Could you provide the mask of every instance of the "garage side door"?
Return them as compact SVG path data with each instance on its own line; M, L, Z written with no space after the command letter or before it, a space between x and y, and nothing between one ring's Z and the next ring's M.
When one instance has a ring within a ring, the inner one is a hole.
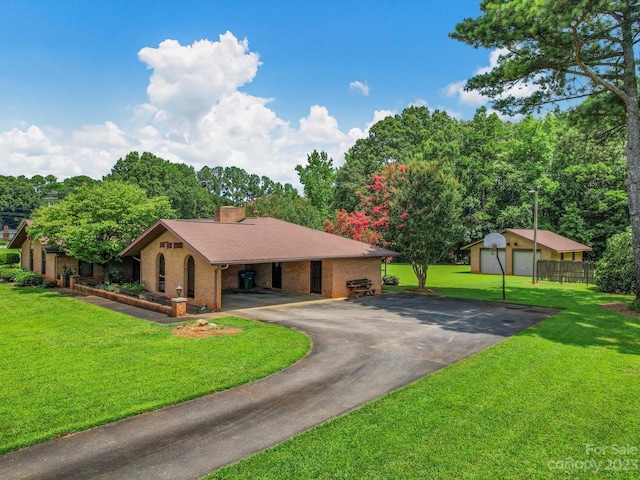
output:
M502 274L502 271L498 262L498 258L496 255L496 249L480 249L480 272L488 274ZM498 254L503 267L506 272L506 253L504 249L500 249L502 250L498 250Z
M533 250L513 250L513 275L520 276L532 276L533 272ZM537 254L537 259L540 260L540 252L538 249Z

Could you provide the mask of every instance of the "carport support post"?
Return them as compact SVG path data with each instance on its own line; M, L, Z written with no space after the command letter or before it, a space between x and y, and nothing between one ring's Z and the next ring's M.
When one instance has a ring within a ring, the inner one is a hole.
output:
M183 297L176 298L172 298L171 301L172 305L171 306L171 317L175 318L178 317L183 317L187 315L187 299Z

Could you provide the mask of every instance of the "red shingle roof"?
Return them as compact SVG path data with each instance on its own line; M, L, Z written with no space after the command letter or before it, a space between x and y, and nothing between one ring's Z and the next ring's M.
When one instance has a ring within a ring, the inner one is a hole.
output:
M397 256L398 253L364 243L267 217L248 218L236 223L221 223L209 219L199 220L160 220L121 252L121 256L137 255L143 249L154 241L165 231L169 231L204 259L211 264L265 263L304 260L318 260L323 259Z
M536 240L538 244L546 247L558 253L574 252L581 251L592 251L591 247L579 243L560 235L547 230L542 230L538 229ZM500 233L508 232L519 236L528 240L533 241L534 233L534 229L505 229L500 231ZM461 248L467 249L484 241L481 239Z

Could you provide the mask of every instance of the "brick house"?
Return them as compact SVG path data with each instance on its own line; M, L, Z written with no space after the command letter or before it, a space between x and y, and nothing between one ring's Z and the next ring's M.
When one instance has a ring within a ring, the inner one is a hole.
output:
M379 292L381 288L380 262L383 257L397 256L395 252L268 217L246 218L244 208L218 207L213 219L185 220L159 220L121 252L121 257L133 257L140 262L140 276L149 291L175 297L177 285L183 286L183 295L196 304L204 305L213 310L221 310L221 296L223 291L252 286L302 294L316 294L330 298L347 297L350 291L346 284L347 280L365 278L373 280L373 288Z
M56 280L65 273L80 275L82 281L95 282L103 281L105 272L102 266L95 264L83 262L64 253L56 246L47 245L45 241L31 238L26 230L34 221L26 219L20 226L7 247L21 249L21 267L41 274L45 280Z
M507 243L506 248L497 251L506 275L531 276L533 268L533 245L534 229L505 229L499 232L505 237ZM537 252L536 259L541 260L583 261L584 252L592 251L592 248L547 230L537 230ZM461 248L470 250L471 268L471 273L485 273L502 274L497 259L495 249L484 248L483 238L467 245Z

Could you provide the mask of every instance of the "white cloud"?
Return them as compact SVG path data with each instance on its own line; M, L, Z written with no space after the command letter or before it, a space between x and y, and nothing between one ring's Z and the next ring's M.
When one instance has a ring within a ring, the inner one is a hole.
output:
M295 164L305 164L307 154L316 149L326 151L337 167L344 162L344 153L359 139L367 136L371 125L394 112L387 110L376 111L365 126L342 131L336 118L323 105L310 105L308 114L294 123L282 119L270 107L273 99L246 94L238 89L255 79L260 63L258 53L250 52L246 40L240 41L228 31L216 41L200 40L186 46L174 40L165 40L155 48L147 47L140 50L139 59L152 71L147 89L148 102L134 107L130 126L124 127L108 120L96 125L84 125L72 131L63 132L31 125L21 125L6 132L0 132L0 175L18 175L53 174L60 179L76 175L87 175L97 179L108 173L117 160L131 151L149 151L172 162L184 162L198 170L204 166L237 166L251 173L268 176L276 181L289 182L299 187ZM361 83L355 87L364 94L368 93L368 85Z
M491 101L488 97L481 95L477 90L465 91L464 88L466 81L459 81L449 84L444 90L446 97L458 97L458 102L463 105L474 107L485 105ZM517 98L525 97L530 95L536 90L536 86L519 82L511 88L505 91L501 97L506 97L511 95ZM489 65L476 69L474 75L478 75L490 72L493 69L498 66L500 56L508 53L508 49L498 49L491 51L489 57ZM509 117L512 121L515 117Z
M488 97L483 96L477 91L473 90L469 91L465 91L464 87L467 81L460 81L448 85L445 90L447 97L453 97L457 96L461 104L469 106L478 107L484 105L489 101Z
M170 122L184 120L190 123L198 120L217 101L224 96L232 93L245 84L253 80L260 64L258 54L249 52L247 40L239 41L230 31L219 37L219 41L200 40L190 45L183 46L175 40L166 40L160 43L158 48L145 47L139 51L138 58L153 70L147 92L152 105L157 109L157 119Z
M326 107L317 105L312 105L308 116L300 119L299 139L303 142L308 143L328 144L341 142L344 138L345 134L339 130L337 119L330 115Z
M369 87L367 83L367 82L354 81L349 84L349 88L353 90L358 90L363 95L368 97L369 95Z
M73 143L91 148L123 148L125 149L135 142L125 134L117 125L110 121L106 121L103 125L86 125L80 131L73 132L71 140Z

